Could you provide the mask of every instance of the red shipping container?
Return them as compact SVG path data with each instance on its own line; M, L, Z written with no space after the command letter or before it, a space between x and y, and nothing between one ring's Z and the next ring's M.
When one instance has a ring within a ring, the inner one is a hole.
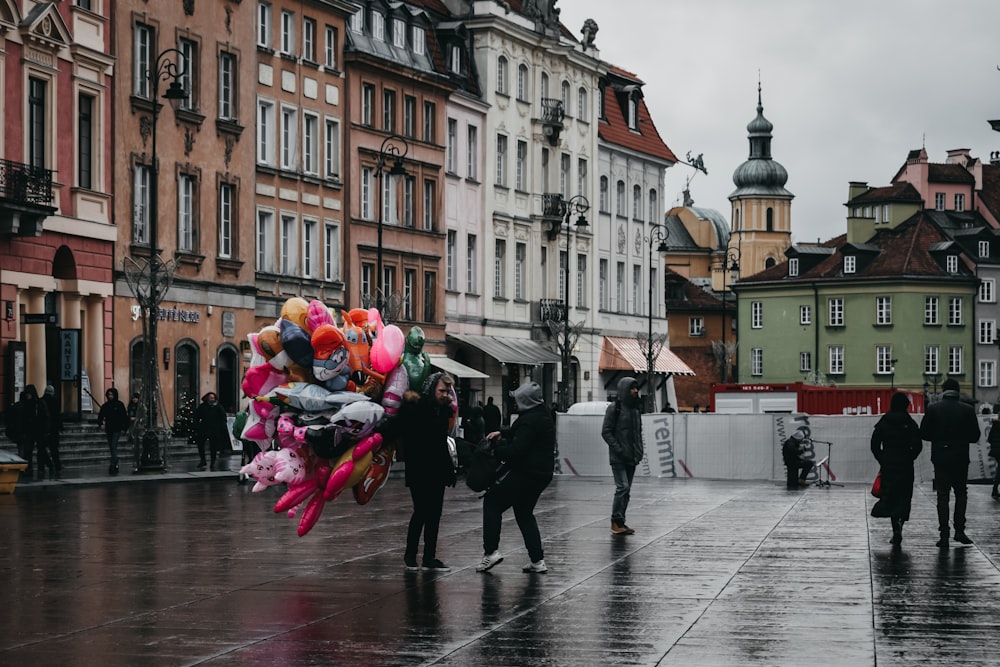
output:
M847 388L814 386L798 383L776 384L761 383L751 384L717 384L712 386L711 391L712 401L710 411L716 411L716 395L723 395L728 397L753 395L763 397L769 394L793 394L798 398L796 411L811 414L846 414L850 415L867 414L883 414L888 410L892 395L897 392L903 392L909 396L911 402L910 413L920 413L924 412L924 396L922 392L887 388Z

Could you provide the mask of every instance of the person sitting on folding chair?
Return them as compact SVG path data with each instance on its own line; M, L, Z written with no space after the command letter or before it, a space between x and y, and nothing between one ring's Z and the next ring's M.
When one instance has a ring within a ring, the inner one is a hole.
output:
M802 444L805 438L804 434L800 431L795 431L782 445L782 455L786 470L786 488L791 490L808 485L806 479L814 466L814 462L801 456Z

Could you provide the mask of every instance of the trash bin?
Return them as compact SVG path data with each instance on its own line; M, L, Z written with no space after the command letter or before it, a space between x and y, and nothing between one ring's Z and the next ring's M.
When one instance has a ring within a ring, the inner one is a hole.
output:
M0 494L12 494L19 479L19 475L27 468L28 464L24 459L17 455L6 451L0 451Z

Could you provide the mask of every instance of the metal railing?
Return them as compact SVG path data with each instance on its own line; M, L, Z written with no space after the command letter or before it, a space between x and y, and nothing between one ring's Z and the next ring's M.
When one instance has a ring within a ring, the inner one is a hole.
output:
M19 203L46 204L52 202L52 170L5 159L0 159L0 197Z

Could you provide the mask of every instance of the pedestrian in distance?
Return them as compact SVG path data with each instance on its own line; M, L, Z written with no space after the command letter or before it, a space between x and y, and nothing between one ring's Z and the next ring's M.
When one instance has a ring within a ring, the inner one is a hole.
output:
M484 426L486 434L497 431L501 428L502 420L502 414L498 406L494 404L493 396L487 398L487 403L483 408Z
M54 386L50 384L45 387L41 401L45 404L49 417L49 430L47 435L46 444L54 473L58 474L63 468L60 457L61 431L63 427L63 421L60 407L56 398Z
M28 462L24 474L27 480L33 479L34 471L32 464L37 446L38 478L43 480L47 468L54 476L55 470L47 451L46 444L48 433L48 414L46 405L39 399L35 385L29 384L21 392L19 401L13 405L8 415L7 426L7 436L17 444L19 455Z
M446 486L455 487L457 475L447 442L454 414L453 400L454 380L447 373L437 372L427 378L420 393L410 390L405 393L397 416L386 422L381 431L386 442L400 441L405 454L405 483L410 491L413 509L408 526L404 556L404 564L407 570L447 571L451 569L437 558L437 542ZM421 535L423 535L423 557L419 566L417 558Z
M901 545L903 524L909 520L914 480L914 462L922 450L919 427L908 412L910 401L906 394L897 391L891 398L889 411L881 417L874 427L871 439L871 451L881 467L881 496L870 511L872 517L890 518L892 529L891 545Z
M609 458L616 489L612 506L610 532L616 535L632 535L635 531L626 525L626 514L630 498L630 492L636 467L642 460L644 452L641 424L641 407L637 380L629 376L619 379L617 399L607 407L602 426L602 436L609 448Z
M518 418L509 428L489 433L486 438L493 444L494 457L506 465L501 479L486 492L483 499L483 525L484 555L476 570L484 573L504 560L499 548L503 513L512 507L530 560L521 570L528 573L543 573L547 571L540 533L533 511L541 494L551 481L553 476L555 441L555 427L550 410L544 405L541 388L535 381L522 385L512 393L518 409Z
M991 421L987 438L989 445L989 456L994 459L995 467L991 496L995 499L1000 499L1000 491L998 491L998 485L1000 485L1000 413L1000 404L993 406L993 417Z
M194 418L195 437L199 455L198 469L206 468L205 445L207 440L209 447L211 468L215 469L220 452L231 449L228 425L228 417L224 407L218 403L216 393L210 391L203 396L201 402L195 411Z
M487 433L485 429L485 421L481 404L468 406L465 411L465 416L463 420L463 439L477 446Z
M966 534L967 481L970 443L978 441L981 433L975 409L960 400L959 383L952 377L942 384L943 392L939 400L927 406L919 431L922 439L931 443L931 460L934 470L934 485L937 495L937 508L940 538L936 546L946 549L949 545L949 496L954 492L955 500L953 523L955 540L962 544L971 544L972 540Z
M119 470L118 444L122 434L127 433L130 424L130 420L125 405L119 399L118 389L111 387L105 393L105 402L101 407L98 414L98 428L102 428L105 432L110 454L109 474L114 475L118 474Z
M814 466L814 461L802 457L802 447L805 440L805 436L802 431L796 430L791 436L782 443L782 456L786 469L786 490L795 490L808 485L807 478Z

